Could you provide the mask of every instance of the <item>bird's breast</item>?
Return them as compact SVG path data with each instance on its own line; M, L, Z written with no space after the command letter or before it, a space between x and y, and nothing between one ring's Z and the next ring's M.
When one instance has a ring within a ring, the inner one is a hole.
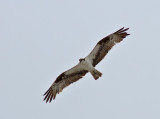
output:
M90 72L90 70L91 72L94 68L90 62L86 57L85 60L81 62L81 66L84 67L82 68Z

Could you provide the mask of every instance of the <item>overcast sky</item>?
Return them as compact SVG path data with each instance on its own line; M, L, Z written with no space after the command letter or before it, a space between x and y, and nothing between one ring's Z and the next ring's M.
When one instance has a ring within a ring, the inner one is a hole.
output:
M0 118L3 119L160 119L160 44L160 0L119 0L57 0L0 0ZM47 103L43 102L43 95L54 81L58 75L77 64L79 59L87 56L99 40L123 27L130 27L129 32L131 35L115 46L102 61L95 67L104 74L96 82L89 73L82 79L66 88L56 98L52 103Z

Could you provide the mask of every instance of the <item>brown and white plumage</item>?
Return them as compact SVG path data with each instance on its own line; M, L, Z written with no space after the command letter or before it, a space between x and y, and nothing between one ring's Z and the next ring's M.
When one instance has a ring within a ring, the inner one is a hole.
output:
M54 100L55 98L57 93L60 94L58 93L62 92L63 89L72 83L76 82L78 80L84 76L88 71L83 69L82 67L81 69L79 65L81 64L77 64L76 66L66 71L59 75L55 81L47 91L46 90L44 101L45 99L47 103L48 101L51 102L53 98Z
M105 56L108 52L115 44L120 42L121 41L129 34L125 32L130 28L124 29L125 28L121 28L121 29L109 35L98 42L97 44L88 56L83 59L78 60L81 61L74 67L66 71L59 75L55 81L51 86L46 92L44 95L45 96L44 100L51 102L53 98L54 100L55 98L57 93L59 94L63 89L72 83L76 82L77 81L81 78L87 73L90 72L96 81L99 77L103 76L101 75L103 74L94 68Z
M91 60L93 66L96 66L105 56L113 46L117 43L118 43L123 40L123 37L124 39L127 35L131 35L129 34L128 34L124 31L126 31L130 28L123 29L125 28L122 28L120 29L114 33L109 35L109 36L106 37L99 41L92 51L91 52L87 57Z

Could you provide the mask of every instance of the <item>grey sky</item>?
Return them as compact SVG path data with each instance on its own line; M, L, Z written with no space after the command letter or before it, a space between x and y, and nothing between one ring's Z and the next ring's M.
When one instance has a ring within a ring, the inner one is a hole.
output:
M119 1L113 0L64 0L0 0L0 87L0 119L46 119L50 118L59 119L160 119L160 62L160 45L160 41L159 37L160 31L160 0L154 0L149 1L143 0L123 0ZM114 47L105 58L103 61L98 64L96 68L104 74L99 80L95 81L91 75L87 74L84 78L64 89L62 93L58 95L55 100L47 104L43 101L43 94L50 86L59 74L77 64L79 58L85 57L93 48L99 40L122 27L130 27L128 33L132 34L122 42Z

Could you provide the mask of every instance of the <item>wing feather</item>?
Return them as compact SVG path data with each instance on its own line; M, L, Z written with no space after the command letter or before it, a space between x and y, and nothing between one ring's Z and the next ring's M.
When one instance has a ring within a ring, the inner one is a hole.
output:
M46 92L45 91L44 97L45 95L44 100L46 100L46 104L47 102L51 102L53 98L53 100L54 100L56 96L56 94L60 94L58 93L62 92L63 89L72 83L76 82L77 81L85 75L88 71L84 70L83 71L83 67L82 69L79 63L78 65L77 65L69 70L68 69L65 73L64 71L61 75L59 75L55 81L51 86Z
M80 63L74 67L66 71L59 75L55 81L51 86L46 92L45 91L44 97L45 95L44 100L47 102L45 103L50 102L56 98L56 94L58 94L66 87L72 83L76 82L77 81L85 75L88 71L87 71L82 68ZM123 40L126 36L131 35L125 32L130 28L128 28L124 29L124 27L122 28L110 35L106 37L99 41L92 51L91 52L87 57L91 62L93 66L96 66L105 56L113 46L117 43L118 43Z
M124 39L122 38L124 38L129 35L131 35L126 32L129 28L124 29L124 27L122 28L106 37L99 41L97 44L88 56L87 56L90 60L93 66L96 66L106 55L115 44L118 43Z

